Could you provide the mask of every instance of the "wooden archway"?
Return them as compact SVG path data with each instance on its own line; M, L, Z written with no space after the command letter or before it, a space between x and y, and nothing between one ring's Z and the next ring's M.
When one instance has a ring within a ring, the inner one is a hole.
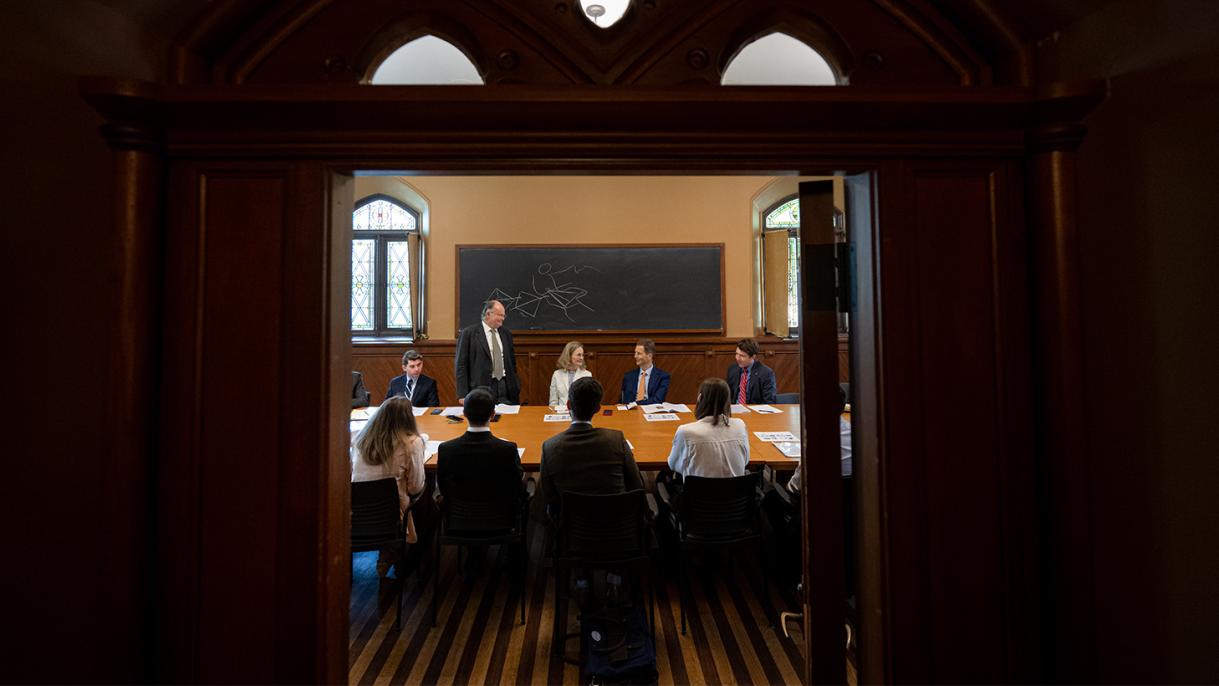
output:
M981 60L952 27L916 2L824 3L805 32L840 36L839 65L851 65L850 88L718 88L710 75L739 44L742 29L798 24L802 15L790 2L639 3L615 29L591 38L548 2L517 9L507 2L412 2L409 16L453 38L463 31L489 82L529 84L478 88L361 86L371 56L383 53L386 26L404 26L402 3L312 1L254 10L225 4L182 41L173 86L87 81L85 95L109 121L103 132L116 150L122 240L130 244L124 282L164 284L165 309L137 300L122 335L158 352L159 369L130 360L133 389L160 393L162 421L156 436L159 594L153 624L160 680L338 681L346 675L346 557L345 371L337 364L349 351L343 317L344 212L350 213L349 176L353 170L592 172L842 171L867 175L876 194L858 208L874 264L867 291L880 315L863 351L876 371L866 395L876 422L864 429L874 458L860 465L864 546L873 553L864 568L865 654L860 678L869 681L1032 681L1040 676L1037 597L1034 418L1030 337L1060 353L1035 373L1051 378L1039 412L1058 412L1041 444L1052 460L1072 448L1053 423L1070 420L1074 302L1070 175L1083 117L1102 95L1097 84L1042 90L994 82L1015 78ZM830 627L815 630L807 679L842 681ZM118 415L142 413L133 392ZM1030 253L1041 277L1026 269Z

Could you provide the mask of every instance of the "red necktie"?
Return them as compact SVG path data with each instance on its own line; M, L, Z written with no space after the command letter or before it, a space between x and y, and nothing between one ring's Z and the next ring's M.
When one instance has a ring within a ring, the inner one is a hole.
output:
M747 371L748 370L743 369L741 371L738 398L738 403L742 405L746 403Z

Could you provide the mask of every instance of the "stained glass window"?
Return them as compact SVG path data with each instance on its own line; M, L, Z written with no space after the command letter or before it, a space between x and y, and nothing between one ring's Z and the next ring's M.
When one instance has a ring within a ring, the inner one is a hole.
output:
M411 241L416 239L419 216L417 211L387 196L378 195L364 199L353 211L351 327L353 333L376 336L382 335L397 336L414 334L414 317L413 304L416 288L411 282L412 258L418 259L417 251L411 248Z
M765 219L765 229L798 229L800 225L799 222L799 198L793 198L781 204L769 213L767 215Z
M387 320L389 328L401 328L408 329L412 327L410 300L411 290L410 283L409 250L407 241L388 241L387 298Z

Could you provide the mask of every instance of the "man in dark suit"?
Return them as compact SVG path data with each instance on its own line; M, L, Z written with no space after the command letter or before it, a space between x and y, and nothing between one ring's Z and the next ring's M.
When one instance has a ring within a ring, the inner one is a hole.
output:
M459 402L464 402L464 397L471 390L483 385L490 389L498 402L519 404L519 381L517 377L511 332L502 326L506 313L504 306L499 300L489 300L483 306L482 321L463 330L458 338L455 363L456 386Z
M521 489L522 469L517 444L493 436L488 422L494 413L495 399L486 388L476 388L463 399L464 413L469 426L463 435L440 444L437 456L437 484L441 495L455 486L462 487L462 493L500 491L507 489Z
M634 356L637 368L624 374L621 390L620 403L627 404L634 402L640 405L661 403L665 401L670 381L670 374L654 366L655 345L653 341L645 338L638 341L635 347Z
M442 501L446 493L459 493L468 501L488 503L511 501L513 492L517 494L516 502L522 507L527 507L528 497L522 477L523 472L516 444L493 436L488 423L494 413L495 399L488 389L479 387L473 390L462 399L468 427L463 435L440 444L437 455L437 490ZM480 571L485 554L485 546L472 546L465 571L469 575L475 575ZM524 554L524 550L514 550L513 556Z
M406 396L414 407L438 407L440 403L435 380L422 373L424 363L422 354L415 350L411 349L404 354L402 361L403 374L395 377L391 380L385 399L397 396Z
M631 450L622 432L614 429L592 427L591 419L598 412L604 390L600 383L590 376L576 380L570 387L568 405L573 421L567 430L550 438L543 443L540 465L540 483L547 505L552 508L558 504L561 493L565 491L589 494L616 494L642 488L641 476Z
M370 403L370 393L366 388L362 379L362 373L352 370L352 377L353 387L351 408L367 407Z
M735 353L736 364L730 366L727 372L727 381L733 395L733 402L741 404L777 403L777 389L774 371L755 359L759 351L758 343L750 337L738 341Z

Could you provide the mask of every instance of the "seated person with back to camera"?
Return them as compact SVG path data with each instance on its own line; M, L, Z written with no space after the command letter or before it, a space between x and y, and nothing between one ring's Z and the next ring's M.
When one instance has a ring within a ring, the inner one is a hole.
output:
M425 488L424 455L427 436L418 432L409 400L402 398L392 398L385 402L358 433L350 450L352 483L374 481L391 477L397 480L399 495L399 510L408 534L408 541L413 542L415 526L410 510L412 498L421 494ZM383 577L394 562L383 555L378 559L377 572Z
M540 486L547 505L553 511L558 505L563 491L589 494L617 494L643 488L642 480L631 450L622 432L615 429L597 428L592 425L592 418L599 410L604 391L600 383L593 378L587 377L574 381L569 392L568 405L572 420L568 429L543 442L540 464Z

